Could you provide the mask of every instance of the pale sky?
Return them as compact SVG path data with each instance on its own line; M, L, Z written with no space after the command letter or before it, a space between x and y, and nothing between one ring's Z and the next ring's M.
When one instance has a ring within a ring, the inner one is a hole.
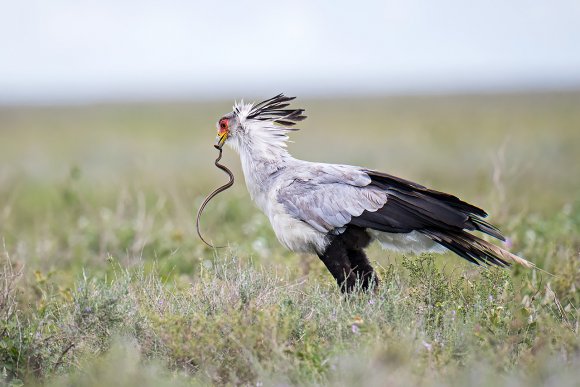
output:
M235 98L283 92L302 95L353 95L541 88L580 87L580 0L443 1L421 0L393 1L224 1L70 0L0 0L0 103L84 101L132 98Z

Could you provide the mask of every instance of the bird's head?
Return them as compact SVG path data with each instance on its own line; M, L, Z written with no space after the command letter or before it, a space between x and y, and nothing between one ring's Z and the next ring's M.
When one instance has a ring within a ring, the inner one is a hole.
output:
M217 129L216 146L221 149L226 141L229 139L236 138L243 129L240 124L238 117L232 112L223 116L217 123Z
M295 98L280 94L274 97L256 104L240 102L236 102L231 112L221 117L217 123L217 130L216 147L221 148L226 142L238 150L245 146L285 147L288 131L297 130L291 127L306 118L303 109L287 109L289 102Z

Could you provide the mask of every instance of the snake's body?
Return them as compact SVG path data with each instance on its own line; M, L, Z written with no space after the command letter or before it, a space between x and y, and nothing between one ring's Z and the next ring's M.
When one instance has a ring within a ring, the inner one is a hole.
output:
M200 221L201 215L205 207L209 202L212 199L217 195L233 186L235 179L233 173L224 165L219 163L222 157L222 147L215 145L214 147L219 150L219 154L214 164L217 167L226 173L229 177L229 181L225 184L221 186L208 195L200 207L197 214L196 224L196 228L198 235L203 242L210 247L215 248L222 248L225 246L215 246L205 240L202 235L200 229Z

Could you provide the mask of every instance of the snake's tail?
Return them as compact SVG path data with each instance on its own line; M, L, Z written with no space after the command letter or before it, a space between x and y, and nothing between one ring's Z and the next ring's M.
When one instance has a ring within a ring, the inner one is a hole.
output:
M199 237L206 245L212 248L223 248L223 246L215 246L205 240L201 233L200 226L200 221L201 215L205 207L208 203L208 202L219 192L215 191L213 193L206 198L200 207L197 214L196 223L196 230Z

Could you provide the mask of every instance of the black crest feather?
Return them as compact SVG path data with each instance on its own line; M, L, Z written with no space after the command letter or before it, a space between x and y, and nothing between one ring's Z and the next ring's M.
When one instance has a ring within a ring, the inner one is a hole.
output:
M303 114L305 109L286 109L290 104L288 103L296 98L294 97L288 97L283 94L279 94L279 95L263 101L253 106L247 118L261 120L270 120L284 126L292 126L296 124L296 122L304 120L307 117Z

